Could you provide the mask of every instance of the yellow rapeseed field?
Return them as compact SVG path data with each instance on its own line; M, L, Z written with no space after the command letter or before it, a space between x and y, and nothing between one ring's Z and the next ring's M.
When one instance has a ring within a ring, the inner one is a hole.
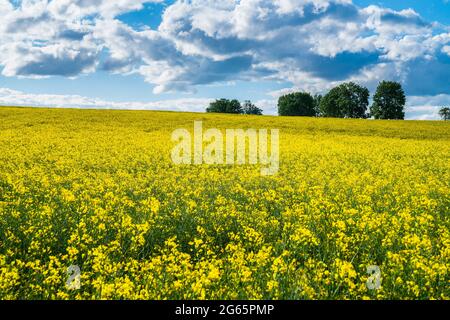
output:
M450 123L440 122L346 120L216 115L186 113L4 108L0 109L0 299L450 299L450 152ZM258 165L230 166L187 165L177 166L171 162L171 132L178 128L192 129L194 120L202 120L205 128L275 128L280 130L280 169L277 176L261 176ZM371 290L367 285L369 266L379 266L381 273L381 288ZM81 269L80 290L67 287L68 268L74 265Z

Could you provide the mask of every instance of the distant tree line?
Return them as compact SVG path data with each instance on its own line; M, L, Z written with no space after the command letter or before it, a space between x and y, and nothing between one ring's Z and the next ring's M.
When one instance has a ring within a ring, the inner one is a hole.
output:
M295 92L281 96L278 101L278 115L283 116L326 117L339 118L355 118L364 119L368 118L383 119L404 120L405 114L406 97L401 84L397 82L387 81L382 81L379 84L373 97L372 105L369 107L370 92L367 88L352 82L345 83L333 88L325 95L312 95L307 92ZM206 111L210 113L225 113L255 115L262 115L263 111L251 102L247 100L242 104L237 100L220 99L210 103ZM438 112L443 120L450 120L450 108L444 107Z
M406 99L404 91L400 83L386 81L382 81L379 85L373 98L373 102L369 110L369 101L370 93L367 88L352 82L344 83L332 89L325 96L317 95L313 96L309 93L305 92L297 92L288 94L281 97L278 102L278 112L280 116L309 116L322 117L345 118L361 118L363 119L372 117L376 119L405 119L405 111Z
M237 114L258 115L262 115L262 110L255 105L249 100L245 101L243 105L237 100L220 99L213 102L212 101L206 111L209 113L224 113Z

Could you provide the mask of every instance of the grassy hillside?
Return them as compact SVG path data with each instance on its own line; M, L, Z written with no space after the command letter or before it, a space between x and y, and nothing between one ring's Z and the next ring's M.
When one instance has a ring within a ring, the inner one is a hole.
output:
M38 109L1 107L0 112L0 298L43 299L83 299L106 298L137 299L325 299L450 298L450 197L450 124L442 122L386 121L264 117L158 112ZM179 128L192 129L194 120L202 120L205 128L280 128L280 170L277 176L262 177L258 166L175 166L171 160L171 132ZM81 290L66 289L67 267L77 264L81 270ZM378 290L370 290L366 287L368 266L380 266L383 286Z

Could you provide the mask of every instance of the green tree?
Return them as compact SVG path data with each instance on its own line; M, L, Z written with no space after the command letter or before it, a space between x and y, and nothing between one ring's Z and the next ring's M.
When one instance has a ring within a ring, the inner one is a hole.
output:
M368 89L352 82L344 83L334 88L326 95L321 99L319 108L321 116L327 117L346 118L367 118L367 111L369 103L369 98L370 94Z
M262 109L259 108L255 105L251 103L252 102L248 100L246 101L245 101L242 107L243 111L244 114L249 115L262 115L263 113Z
M439 112L439 114L444 121L450 120L450 108L448 107L442 107Z
M223 113L242 114L243 110L241 105L239 101L235 99L233 100L224 99L220 99L210 103L209 107L206 110L206 112L211 113Z
M382 81L379 85L376 92L374 96L373 103L371 107L371 115L376 119L395 119L404 120L405 116L405 109L406 99L404 91L400 83L388 81Z
M314 97L314 107L316 116L320 116L320 105L321 101L323 98L323 96L319 94L315 94Z
M288 94L279 98L278 105L278 112L280 116L316 116L315 106L315 102L313 97L309 93L303 92L298 92L294 93Z

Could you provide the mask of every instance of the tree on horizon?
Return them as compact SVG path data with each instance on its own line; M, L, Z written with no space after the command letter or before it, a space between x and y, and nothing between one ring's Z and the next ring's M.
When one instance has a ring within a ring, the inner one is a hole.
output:
M278 112L280 116L301 116L312 117L316 116L315 99L310 93L306 92L296 92L281 96L278 101Z
M397 82L387 81L383 81L379 84L374 96L373 103L370 110L372 116L376 119L405 120L405 113L406 97L403 89L401 84Z
M439 114L444 121L450 120L450 108L448 107L442 107L439 112Z
M321 117L351 118L367 118L367 111L369 103L369 99L370 93L368 89L353 82L347 82L349 83L344 83L330 90L320 101L319 109Z
M218 99L213 102L211 102L209 106L206 110L207 113L223 113L238 114L242 114L243 110L241 104L238 100L234 99L233 100L225 99Z

